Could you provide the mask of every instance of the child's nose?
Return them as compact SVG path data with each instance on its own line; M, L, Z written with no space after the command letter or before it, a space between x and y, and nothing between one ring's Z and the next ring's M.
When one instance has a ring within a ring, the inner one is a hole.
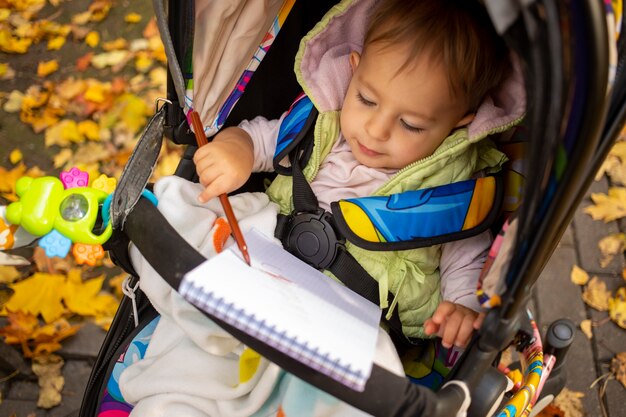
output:
M374 115L370 118L369 118L365 126L366 131L371 138L377 140L384 141L390 138L390 123L386 118L381 115Z

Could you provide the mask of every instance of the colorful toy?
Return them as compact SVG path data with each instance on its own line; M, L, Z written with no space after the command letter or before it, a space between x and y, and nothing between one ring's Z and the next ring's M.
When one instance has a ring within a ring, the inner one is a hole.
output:
M49 257L65 257L74 243L72 252L79 264L87 263L93 267L97 260L104 257L104 251L101 245L109 239L112 233L112 228L107 216L103 215L102 208L108 206L104 203L115 188L116 180L102 175L89 186L89 174L73 167L70 171L63 171L60 175L60 179L50 176L37 178L23 177L16 182L16 193L20 200L9 205L6 211L6 219L15 225L19 225L34 236L42 236L39 243Z

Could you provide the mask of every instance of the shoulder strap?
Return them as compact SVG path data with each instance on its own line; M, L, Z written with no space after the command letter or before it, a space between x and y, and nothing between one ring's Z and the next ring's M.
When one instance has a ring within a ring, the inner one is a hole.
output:
M283 120L279 129L277 144L274 156L274 169L278 174L287 175L291 175L292 172L290 167L286 167L279 164L283 159L295 153L301 167L305 166L309 159L314 145L313 135L306 135L314 126L318 113L311 101L304 93L301 93L291 106ZM298 146L299 152L293 152ZM303 142L304 137L308 140Z
M343 200L331 204L333 216L341 233L353 244L368 250L402 250L420 248L467 238L477 235L488 229L497 218L502 203L504 183L500 175L463 181L435 187L385 196L377 196Z

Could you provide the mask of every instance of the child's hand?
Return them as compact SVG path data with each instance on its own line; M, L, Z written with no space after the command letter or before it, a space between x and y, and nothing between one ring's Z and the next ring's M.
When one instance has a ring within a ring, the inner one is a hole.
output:
M218 134L213 141L199 148L195 153L193 158L200 183L206 188L198 197L199 201L203 203L223 193L228 193L237 189L243 185L251 175L254 157L252 142L246 132L238 128L228 128Z
M478 313L464 306L447 301L443 301L439 306L431 318L426 320L424 327L427 335L431 335L435 334L442 339L442 346L449 349L453 344L462 348L466 347L471 337L473 330L479 328L484 318L484 313Z

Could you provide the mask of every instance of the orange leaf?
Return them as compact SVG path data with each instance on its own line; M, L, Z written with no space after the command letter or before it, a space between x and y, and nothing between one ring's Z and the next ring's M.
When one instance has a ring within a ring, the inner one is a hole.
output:
M58 62L55 60L50 60L52 61L40 62L39 62L37 71L37 75L40 77L45 77L50 74L58 70L59 66Z
M88 69L91 63L91 61L95 53L91 51L86 54L78 58L76 62L76 69L81 72L82 72Z

